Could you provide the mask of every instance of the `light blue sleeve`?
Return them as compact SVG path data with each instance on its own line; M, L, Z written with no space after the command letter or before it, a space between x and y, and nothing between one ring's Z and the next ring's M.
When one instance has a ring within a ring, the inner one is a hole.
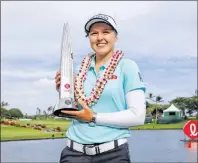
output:
M130 91L134 90L141 89L145 92L146 90L143 80L141 76L141 73L139 68L135 61L128 59L126 59L123 65L124 81L123 85L125 94L129 92Z

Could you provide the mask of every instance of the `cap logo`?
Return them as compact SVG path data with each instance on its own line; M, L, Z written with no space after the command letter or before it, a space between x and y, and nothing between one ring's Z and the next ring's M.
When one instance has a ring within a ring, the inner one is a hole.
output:
M93 16L92 19L95 18L99 18L103 19L108 20L108 17L104 15L95 15L97 16Z

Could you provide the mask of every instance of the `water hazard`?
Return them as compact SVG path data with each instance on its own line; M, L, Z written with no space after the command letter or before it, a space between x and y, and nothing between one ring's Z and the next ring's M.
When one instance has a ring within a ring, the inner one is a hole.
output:
M186 144L179 140L184 139L183 131L179 130L140 130L138 131L133 131L130 139L129 140L130 153L132 162L181 162L197 162L197 151L196 144ZM53 140L42 140L26 141L4 142L1 143L1 162L59 162L60 154L66 143L65 144L66 139L55 139Z

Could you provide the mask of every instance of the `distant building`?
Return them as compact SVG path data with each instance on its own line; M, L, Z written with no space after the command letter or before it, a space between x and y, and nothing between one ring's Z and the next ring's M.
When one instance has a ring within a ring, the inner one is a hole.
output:
M182 113L181 110L176 107L172 104L170 107L163 111L163 117L174 117L181 118L182 117Z

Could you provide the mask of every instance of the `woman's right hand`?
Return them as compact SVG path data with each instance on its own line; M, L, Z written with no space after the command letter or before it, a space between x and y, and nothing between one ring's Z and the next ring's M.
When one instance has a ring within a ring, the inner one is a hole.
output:
M60 71L56 72L55 80L56 84L56 89L59 93L60 82L61 76L60 75Z

